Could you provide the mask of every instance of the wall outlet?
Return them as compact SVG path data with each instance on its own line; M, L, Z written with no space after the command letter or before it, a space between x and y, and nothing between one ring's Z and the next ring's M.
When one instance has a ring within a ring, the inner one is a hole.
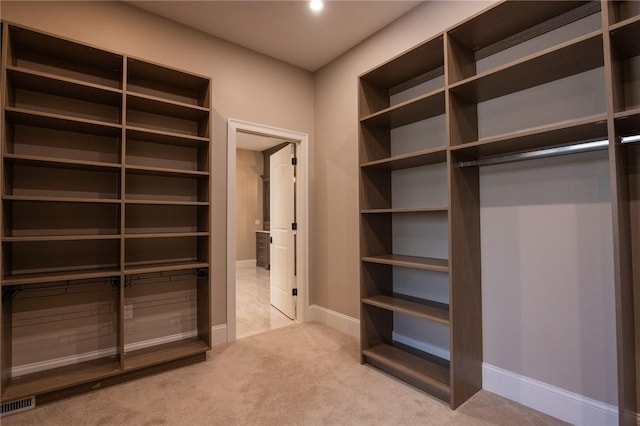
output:
M124 306L124 319L129 319L133 318L133 305L131 304Z
M255 221L255 225L260 225L260 219L256 219Z

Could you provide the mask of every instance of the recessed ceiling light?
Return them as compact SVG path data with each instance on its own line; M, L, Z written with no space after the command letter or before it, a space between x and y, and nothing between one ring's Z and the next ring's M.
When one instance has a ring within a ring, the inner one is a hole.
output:
M322 10L324 5L322 0L311 0L310 3L310 7L312 11L316 12L316 13L321 11Z

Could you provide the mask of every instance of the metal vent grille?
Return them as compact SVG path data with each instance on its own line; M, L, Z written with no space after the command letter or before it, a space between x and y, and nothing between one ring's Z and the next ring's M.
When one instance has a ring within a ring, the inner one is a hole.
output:
M2 416L13 414L24 411L29 410L35 407L35 397L31 397L25 398L18 400L5 403L1 405L0 414Z

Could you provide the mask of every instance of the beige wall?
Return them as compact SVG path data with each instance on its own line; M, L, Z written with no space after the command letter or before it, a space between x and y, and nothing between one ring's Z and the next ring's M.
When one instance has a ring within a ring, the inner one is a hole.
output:
M262 230L262 192L263 156L261 152L241 149L236 149L236 261L256 259L256 243L255 230ZM260 220L260 224L256 224L255 220Z
M357 96L357 76L404 51L488 6L491 2L470 1L440 2L426 2L317 72L315 80L315 103L314 126L315 130L314 161L314 195L312 208L314 228L319 231L313 234L311 273L313 278L309 302L359 319L358 219Z
M226 134L226 118L232 118L312 134L313 76L308 72L149 13L124 3L84 1L74 2L12 2L3 0L0 7L2 19L54 34L165 65L213 77L213 157L212 166L213 192L212 203L213 267L212 316L214 325L226 323Z

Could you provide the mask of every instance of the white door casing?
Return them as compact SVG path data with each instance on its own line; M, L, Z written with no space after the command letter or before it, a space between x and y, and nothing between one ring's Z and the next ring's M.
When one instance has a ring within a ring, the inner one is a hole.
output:
M226 214L227 218L226 235L226 273L227 277L226 296L226 324L214 325L211 332L218 336L218 327L227 338L218 339L218 343L234 341L236 337L236 287L235 283L236 223L235 218L236 210L236 134L240 132L273 137L296 143L297 168L296 175L296 217L298 228L296 235L296 250L297 256L296 279L297 291L296 310L297 320L304 322L308 315L307 310L309 306L309 252L308 248L309 234L309 136L303 133L230 118L227 122L227 193Z
M295 232L292 225L295 221L295 200L294 196L295 182L295 167L292 163L295 153L295 148L293 144L289 144L270 156L270 235L271 239L270 250L270 300L272 305L291 319L295 319L295 305L292 291L294 287L295 259Z

